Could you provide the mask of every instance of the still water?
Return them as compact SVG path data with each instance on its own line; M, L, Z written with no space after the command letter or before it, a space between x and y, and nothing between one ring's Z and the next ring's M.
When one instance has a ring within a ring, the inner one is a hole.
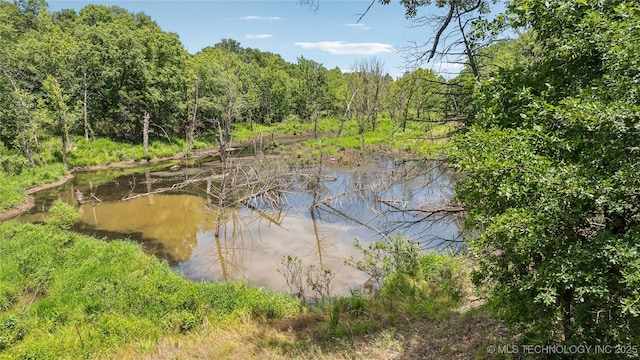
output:
M287 290L284 279L277 270L283 255L290 254L302 258L303 264L332 269L336 275L332 284L333 295L344 294L351 288L358 288L368 279L367 275L344 264L344 259L361 255L352 245L356 238L365 244L401 233L420 243L425 249L457 244L459 219L449 216L434 216L424 219L429 210L445 206L451 195L454 182L453 174L441 165L435 163L398 161L391 158L378 158L348 167L341 166L332 158L315 171L312 182L307 178L296 179L282 195L282 201L276 205L258 201L241 203L228 203L222 208L204 181L196 181L178 189L140 196L206 174L213 175L223 172L215 161L202 161L196 166L178 168L172 163L129 169L77 173L74 179L59 187L36 194L36 205L31 211L20 216L18 221L37 222L42 220L54 200L58 198L76 206L81 218L73 229L78 232L106 239L127 239L139 243L145 251L167 261L172 268L190 279L244 280L277 290ZM238 160L236 167L245 169L251 166L252 160ZM75 195L78 190L84 194L85 203L78 206Z

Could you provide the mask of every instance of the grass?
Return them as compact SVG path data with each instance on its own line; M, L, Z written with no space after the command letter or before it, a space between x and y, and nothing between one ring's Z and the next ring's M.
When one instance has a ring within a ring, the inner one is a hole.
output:
M0 212L5 211L13 207L23 204L26 200L26 189L32 186L40 185L53 182L64 176L67 172L62 164L55 163L39 167L32 168L27 166L18 170L13 170L9 173L0 169Z
M126 161L135 161L172 156L181 152L187 152L188 148L186 141L183 139L175 139L168 141L165 139L151 141L149 145L149 152L145 153L142 144L131 144L118 142L107 139L99 139L87 141L80 137L75 138L75 147L68 153L68 162L70 166L81 166L102 165ZM206 144L202 142L195 142L194 149L206 147Z
M222 283L212 282L191 282L172 272L166 264L152 256L144 254L138 245L122 241L107 242L82 236L53 227L7 222L0 225L0 359L33 358L41 359L98 357L112 355L116 349L128 346L147 346L165 336L188 333L202 329L205 324L223 324L236 318L261 319L283 318L298 313L300 306L297 300L237 282Z
M317 161L322 154L335 157L347 150L365 151L379 148L411 153L421 156L428 157L441 156L448 143L448 137L455 129L455 124L441 124L408 122L406 128L402 129L397 123L392 122L388 116L380 115L375 132L369 124L365 133L364 144L366 150L362 150L362 139L356 119L349 119L345 121L341 136L337 137L336 135L340 126L340 118L320 118L318 125L319 137L315 139L309 139L302 142L291 151L294 156L301 152L305 155L303 161ZM296 117L292 117L282 122L271 126L257 125L236 124L234 128L234 139L243 140L272 134L282 136L302 136L309 137L313 136L313 124L305 122Z
M406 277L402 280L390 279L387 291L374 298L365 297L355 292L351 295L328 302L318 308L304 307L302 312L291 317L264 322L247 319L233 323L224 328L214 326L193 333L162 338L152 352L154 359L194 358L293 359L370 359L415 358L435 359L448 358L489 358L486 349L488 345L507 343L506 328L493 319L485 307L474 308L462 314L457 310L464 301L445 296L439 286L414 279L408 282ZM129 359L147 358L148 351L129 347L119 353L118 358ZM406 293L411 291L422 294L407 297ZM430 301L438 305L428 306Z
M387 277L377 297L368 297L355 290L348 296L327 301L319 306L304 305L289 295L277 294L239 282L192 282L171 271L166 263L143 253L138 245L123 241L106 242L72 233L50 225L36 225L7 222L0 225L0 359L109 358L135 359L152 357L158 359L189 358L245 358L249 359L310 358L330 359L411 357L436 343L440 347L431 358L480 352L489 339L494 342L504 337L498 324L492 323L486 312L475 310L459 316L457 309L464 303L468 284L467 268L459 259L443 255L422 255L414 275L396 272Z
M24 157L10 153L0 148L0 213L22 204L26 201L26 189L32 186L40 185L56 181L68 173L61 163L62 155L55 146L60 139L51 138L42 140L43 158L46 163L43 167L31 167ZM68 165L74 167L97 165L106 165L123 161L138 161L145 159L168 157L187 150L186 142L181 139L175 139L171 141L161 140L151 141L148 154L144 152L142 145L135 145L117 142L106 139L99 139L87 141L80 137L76 137L68 155ZM207 145L202 142L196 142L194 148L202 148Z

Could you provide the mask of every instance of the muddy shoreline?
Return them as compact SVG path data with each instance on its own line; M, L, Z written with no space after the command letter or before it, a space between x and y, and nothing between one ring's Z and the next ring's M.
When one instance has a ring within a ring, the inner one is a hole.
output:
M135 160L129 160L113 163L100 165L82 166L75 167L69 170L68 174L54 182L30 187L26 189L26 201L22 204L13 207L3 212L0 212L0 222L8 220L17 216L31 209L34 205L34 194L40 191L48 189L62 185L74 177L74 173L79 172L129 168L139 166L146 164L152 164L176 160L185 160L185 155L183 152L170 156L137 161ZM194 159L209 156L216 156L219 152L219 146L212 146L196 150L193 155L189 157ZM247 139L249 140L236 142L230 144L232 148L238 148L250 146L261 139ZM278 140L291 138L288 135L281 137L269 138Z
M148 160L129 160L107 164L75 167L69 170L67 175L54 182L30 187L26 189L27 198L23 204L13 207L3 212L0 212L0 222L8 220L17 216L31 209L34 205L34 199L33 194L43 190L49 189L63 184L74 178L74 173L79 172L130 168L147 164L153 164L170 161L185 160L185 155L183 152L170 156L157 158L153 158ZM234 142L229 146L234 149L255 146L257 143L261 143L268 141L291 141L296 142L310 138L312 135L290 135L255 137L242 141ZM351 164L356 166L360 166L359 162L362 160L362 154L358 150L350 149L346 149L343 153L347 160L344 165ZM189 159L196 159L211 156L216 156L219 152L219 147L212 146L196 150L193 155L189 156ZM367 153L378 152L389 152L383 150L378 147L371 147ZM400 155L404 157L411 154L407 152L401 152ZM337 160L330 157L329 162L334 162Z
M171 156L139 161L131 160L102 165L85 166L75 167L69 170L67 175L53 182L45 184L33 186L26 189L27 198L24 203L0 213L0 222L8 220L17 216L31 209L34 205L34 199L33 194L48 189L59 186L74 178L74 173L78 172L102 170L129 168L147 164L159 163L174 160L181 160L185 158L183 153L179 153ZM205 148L197 152L194 157L217 154L218 148Z

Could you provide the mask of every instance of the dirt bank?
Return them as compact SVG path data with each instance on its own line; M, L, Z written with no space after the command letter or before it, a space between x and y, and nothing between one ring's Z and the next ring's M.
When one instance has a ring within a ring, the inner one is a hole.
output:
M12 208L0 214L0 221L4 221L12 218L17 216L23 212L27 211L34 206L34 199L33 194L40 191L58 186L63 184L73 178L73 174L68 174L54 182L46 184L34 186L26 189L27 197L25 203L18 206Z

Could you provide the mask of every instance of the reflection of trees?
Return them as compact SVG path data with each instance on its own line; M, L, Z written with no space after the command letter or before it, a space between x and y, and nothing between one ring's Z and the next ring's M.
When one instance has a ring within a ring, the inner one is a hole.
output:
M410 161L402 160L387 167L387 171L376 174L357 172L352 175L350 181L344 181L341 185L342 191L325 195L318 195L319 189L314 195L315 205L317 209L351 221L373 231L387 240L392 233L415 233L424 248L459 248L463 243L459 232L451 233L448 229L458 229L464 210L451 200L455 180L442 161ZM363 203L367 205L373 216L365 216Z
M247 231L250 227L249 221L264 220L270 224L281 226L283 215L282 209L286 201L286 192L293 188L293 180L299 172L291 173L291 169L283 166L281 162L266 162L260 157L256 156L255 160L248 166L233 163L229 158L223 161L221 170L222 174L216 182L207 181L207 197L209 201L206 208L210 212L216 214L214 236L216 251L216 260L209 265L220 264L223 280L229 280L229 266L237 270L239 264L243 263L242 255L247 247L247 240L252 241L254 235ZM257 216L253 218L243 218L239 216L239 205L244 205ZM273 214L266 209L275 210Z

